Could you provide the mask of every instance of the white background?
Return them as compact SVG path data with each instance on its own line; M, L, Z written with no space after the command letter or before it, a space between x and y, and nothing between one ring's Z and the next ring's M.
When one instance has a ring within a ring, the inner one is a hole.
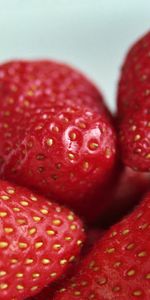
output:
M97 84L103 91L107 101L114 110L115 105L115 100L116 84L118 79L119 69L128 46L142 34L150 28L150 0L54 0L0 0L0 61L15 58L51 58L64 61L72 64L88 74Z

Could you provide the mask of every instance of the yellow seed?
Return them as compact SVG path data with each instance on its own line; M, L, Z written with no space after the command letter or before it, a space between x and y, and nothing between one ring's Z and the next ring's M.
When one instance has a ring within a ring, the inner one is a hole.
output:
M2 242L4 241L0 242L0 249L2 249L8 247L8 242Z
M48 138L46 142L47 144L47 145L51 147L53 144L53 140L54 139L50 138L49 139Z
M14 194L15 193L15 189L13 188L8 188L7 191L9 194Z
M73 262L75 260L75 256L71 256L69 260L69 262Z
M70 226L70 229L74 231L75 230L77 229L77 226L73 224Z
M73 142L76 138L76 133L72 132L70 135L70 138Z
M23 242L19 242L19 248L22 249L26 249L28 246L28 244Z
M92 144L91 142L89 146L91 150L96 150L98 147L99 146L98 143L94 143L94 141Z
M29 258L25 260L25 264L28 264L26 265L31 264L33 263L33 259Z
M135 245L134 243L131 243L127 245L126 249L129 250L133 249Z
M20 210L20 208L14 207L13 210L15 212L19 212Z
M85 129L86 128L86 124L82 122L81 121L78 125L81 129Z
M33 273L32 276L34 278L39 278L40 276L40 274L38 273Z
M35 248L38 249L42 247L43 246L43 242L36 242L35 244Z
M81 284L83 286L87 286L88 282L86 281L82 281Z
M49 274L51 275L49 276L54 277L58 274L54 272L54 273Z
M41 209L40 212L45 215L49 214L48 213L48 210L46 209Z
M147 255L146 251L142 251L138 253L138 257L145 257Z
M103 285L107 283L107 279L104 277L98 280L98 284Z
M18 262L18 260L16 259L12 259L10 260L12 265L13 264L19 263Z
M121 262L120 261L116 261L118 262L115 262L113 266L116 267L117 267L121 266Z
M69 153L68 156L70 160L73 160L75 157L75 155L71 153Z
M150 153L149 153L145 155L145 158L150 159Z
M4 229L5 233L12 233L13 232L13 228L9 227L5 227Z
M107 248L106 251L108 254L111 254L115 252L115 248L113 247L111 248Z
M9 200L10 198L10 197L6 195L2 195L1 198L3 200Z
M41 221L41 217L35 216L34 215L33 219L36 223L37 222Z
M6 217L8 215L7 212L1 211L0 213L0 217Z
M65 292L66 290L66 288L62 288L58 291L61 293Z
M78 240L77 243L78 246L80 246L83 242L84 241Z
M111 233L111 237L113 237L117 235L117 233L118 232L114 231Z
M17 273L16 276L18 278L23 278L23 273Z
M89 164L86 160L83 164L83 169L86 170L89 168Z
M66 239L64 240L69 241L73 239L69 236L68 236L64 238Z
M111 289L115 292L121 291L119 290L121 289L120 286L116 286Z
M54 244L53 247L54 250L59 250L61 247L61 245L59 244Z
M20 225L28 224L27 223L25 219L24 219L17 219L16 222Z
M61 265L65 265L67 262L67 260L65 259L61 259L60 262Z
M51 262L49 259L45 258L43 260L42 258L42 263L45 265L52 263Z
M35 233L36 233L37 229L36 231L36 228L32 227L34 228L30 228L28 231L29 234L32 235Z
M0 289L3 290L4 290L8 288L8 284L4 283L1 283L0 285Z
M18 290L23 290L24 288L24 286L22 285L17 285L16 288Z
M56 219L52 221L53 225L58 226L62 224L62 221L58 219Z
M135 275L135 271L136 270L132 269L128 271L127 274L128 276L132 276Z
M108 147L105 151L105 154L106 158L110 158L111 156L111 151Z
M46 231L48 235L52 235L52 236L56 234L55 231L51 230L48 230Z
M6 275L7 274L6 271L1 270L0 273L0 277L2 277Z
M67 216L67 219L70 221L74 221L74 216L71 214Z
M136 141L140 140L141 137L138 133L136 136L135 134L134 141Z
M34 291L38 289L38 286L33 286L31 289L31 291Z
M135 290L133 293L134 296L141 296L142 295L142 291L140 290Z
M146 274L145 278L148 279L150 279L150 273Z
M81 294L81 292L79 291L75 291L74 294L76 296L80 296Z
M131 231L129 229L126 229L122 231L123 236L124 235L126 235Z
M29 205L30 204L26 201L20 201L20 204L25 207Z
M37 197L36 197L32 195L31 194L30 199L33 201L38 201Z

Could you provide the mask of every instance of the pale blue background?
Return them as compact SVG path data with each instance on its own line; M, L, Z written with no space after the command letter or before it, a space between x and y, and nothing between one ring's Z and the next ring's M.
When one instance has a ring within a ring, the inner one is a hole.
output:
M102 89L110 106L114 109L115 88L121 63L129 44L139 36L150 28L150 0L81 0L0 0L0 62L12 58L42 58L47 57L68 62L86 72Z

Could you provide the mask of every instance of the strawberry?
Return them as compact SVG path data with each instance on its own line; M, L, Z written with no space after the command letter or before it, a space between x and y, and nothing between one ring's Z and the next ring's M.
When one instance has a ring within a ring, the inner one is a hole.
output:
M124 62L118 88L118 109L120 116L125 115L128 111L132 110L133 112L136 108L138 109L146 105L144 104L150 102L150 58L149 51L150 53L150 31L141 38L132 46L127 55Z
M13 299L15 300L24 299L37 293L46 285L54 281L62 275L70 264L79 253L84 238L84 234L81 221L69 210L51 202L40 196L38 196L27 189L16 186L4 181L0 181L0 224L1 228L0 241L0 252L1 256L0 265L0 299L7 300Z
M105 192L105 198L111 198L110 206L108 206L106 211L101 219L101 224L105 227L107 227L113 224L122 218L122 217L133 209L134 206L138 204L144 194L145 193L149 190L150 180L150 176L149 172L139 172L135 171L128 167L124 167L120 172L118 178L115 183L111 186L109 190Z
M74 264L71 269L69 269L66 273L62 275L60 279L52 284L51 284L43 289L40 293L33 297L27 300L46 300L53 299L53 296L57 288L62 284L63 284L66 279L76 273L76 270L78 270L78 267L84 257L89 253L91 249L94 244L99 239L103 236L104 232L102 229L98 228L89 228L86 232L87 239L86 239L81 252L80 256L79 256Z
M150 31L146 35L136 42L130 50L125 60L122 70L118 91L118 111L120 135L120 141L123 161L127 166L131 167L136 170L143 171L150 171L150 154L149 131L149 120L150 98Z
M0 134L2 142L0 147L1 167L1 177L32 188L41 193L71 207L77 211L80 215L84 215L89 220L94 220L99 214L103 212L103 207L107 204L100 201L102 188L108 183L114 169L116 157L116 138L112 123L104 105L101 96L93 85L82 75L69 67L55 63L54 62L18 62L10 63L1 66L0 73L0 82L2 86L2 90L0 93L0 106L1 110L0 121ZM93 206L93 199L95 199L95 209L91 209ZM96 207L98 202L101 202L98 211Z
M150 110L147 108L143 107L135 112L130 112L124 117L123 121L120 125L120 143L122 154L124 161L125 164L131 167L135 170L144 171L150 171L150 138L149 140L150 132Z
M22 135L28 123L34 116L36 111L41 109L44 115L44 109L48 109L48 112L52 106L53 113L55 109L53 104L63 107L64 103L68 106L74 104L79 106L83 104L95 111L101 111L106 110L103 103L101 94L97 90L93 84L77 71L66 65L65 65L50 61L13 61L0 65L0 134L1 138L0 153L1 163L7 159L7 156Z
M90 299L101 300L134 300L139 299L146 300L150 300L150 259L149 255L150 247L149 231L150 225L149 221L150 219L150 194L147 194L140 205L128 216L111 228L94 247L79 267L75 276L68 280L56 293L52 300L73 300L77 299L84 300Z

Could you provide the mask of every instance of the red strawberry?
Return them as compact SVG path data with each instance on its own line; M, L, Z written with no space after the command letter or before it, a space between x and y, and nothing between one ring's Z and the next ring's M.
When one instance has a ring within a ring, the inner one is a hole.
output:
M84 239L84 235L81 222L72 212L65 208L62 208L57 205L47 201L42 197L34 194L25 188L21 188L4 181L0 181L0 224L1 228L0 241L0 252L1 256L0 265L0 299L6 300L15 299L24 299L39 292L47 284L52 282L61 276L74 258L79 253L81 245Z
M46 195L51 195L56 200L68 205L88 218L94 220L103 210L104 203L100 203L100 208L92 211L93 199L95 199L95 208L97 203L100 202L102 189L107 183L111 177L116 157L116 137L109 117L102 101L102 98L94 86L82 75L69 67L55 63L54 62L19 62L9 63L1 66L0 71L0 83L2 87L0 91L0 106L1 110L0 119L0 127L1 144L0 149L1 165L1 177L5 178L36 189Z
M122 221L111 228L95 246L79 267L75 276L67 281L56 294L52 299L55 300L74 300L78 299L83 300L91 299L100 300L134 300L138 299L145 300L150 300L150 255L149 257L150 247L149 231L150 225L150 194L148 194L140 205L136 208L134 212L132 213Z
M131 167L136 170L143 171L150 171L150 111L147 107L147 109L144 107L139 110L133 113L133 112L128 113L126 117L123 120L123 121L120 126L120 142L122 154L124 161L125 164Z
M76 273L76 271L83 258L87 255L96 241L102 237L104 233L104 231L99 228L90 228L92 229L88 229L86 233L87 237L87 238L81 252L81 255L77 258L76 262L77 263L73 265L71 269L70 269L56 282L55 282L42 290L40 293L33 297L27 300L46 300L53 299L53 296L57 288L62 284L63 284L66 279Z
M122 68L121 78L120 79L118 93L118 109L120 116L124 115L127 112L131 110L135 110L135 108L140 108L146 105L144 104L150 102L150 54L149 56L150 50L150 31L136 42L131 48L128 53Z
M150 173L146 172L139 172L135 171L128 167L124 167L122 171L121 170L117 180L116 181L105 194L104 198L111 198L110 206L108 206L106 212L104 213L104 217L101 218L101 224L102 224L106 227L107 225L107 227L113 224L119 220L133 208L141 199L145 192L149 191L150 181Z
M119 83L118 96L118 116L120 120L120 139L122 155L123 160L126 165L131 167L136 170L143 171L150 171L150 158L149 127L150 94L150 32L149 32L134 45L129 52L124 63L122 71L121 78Z

